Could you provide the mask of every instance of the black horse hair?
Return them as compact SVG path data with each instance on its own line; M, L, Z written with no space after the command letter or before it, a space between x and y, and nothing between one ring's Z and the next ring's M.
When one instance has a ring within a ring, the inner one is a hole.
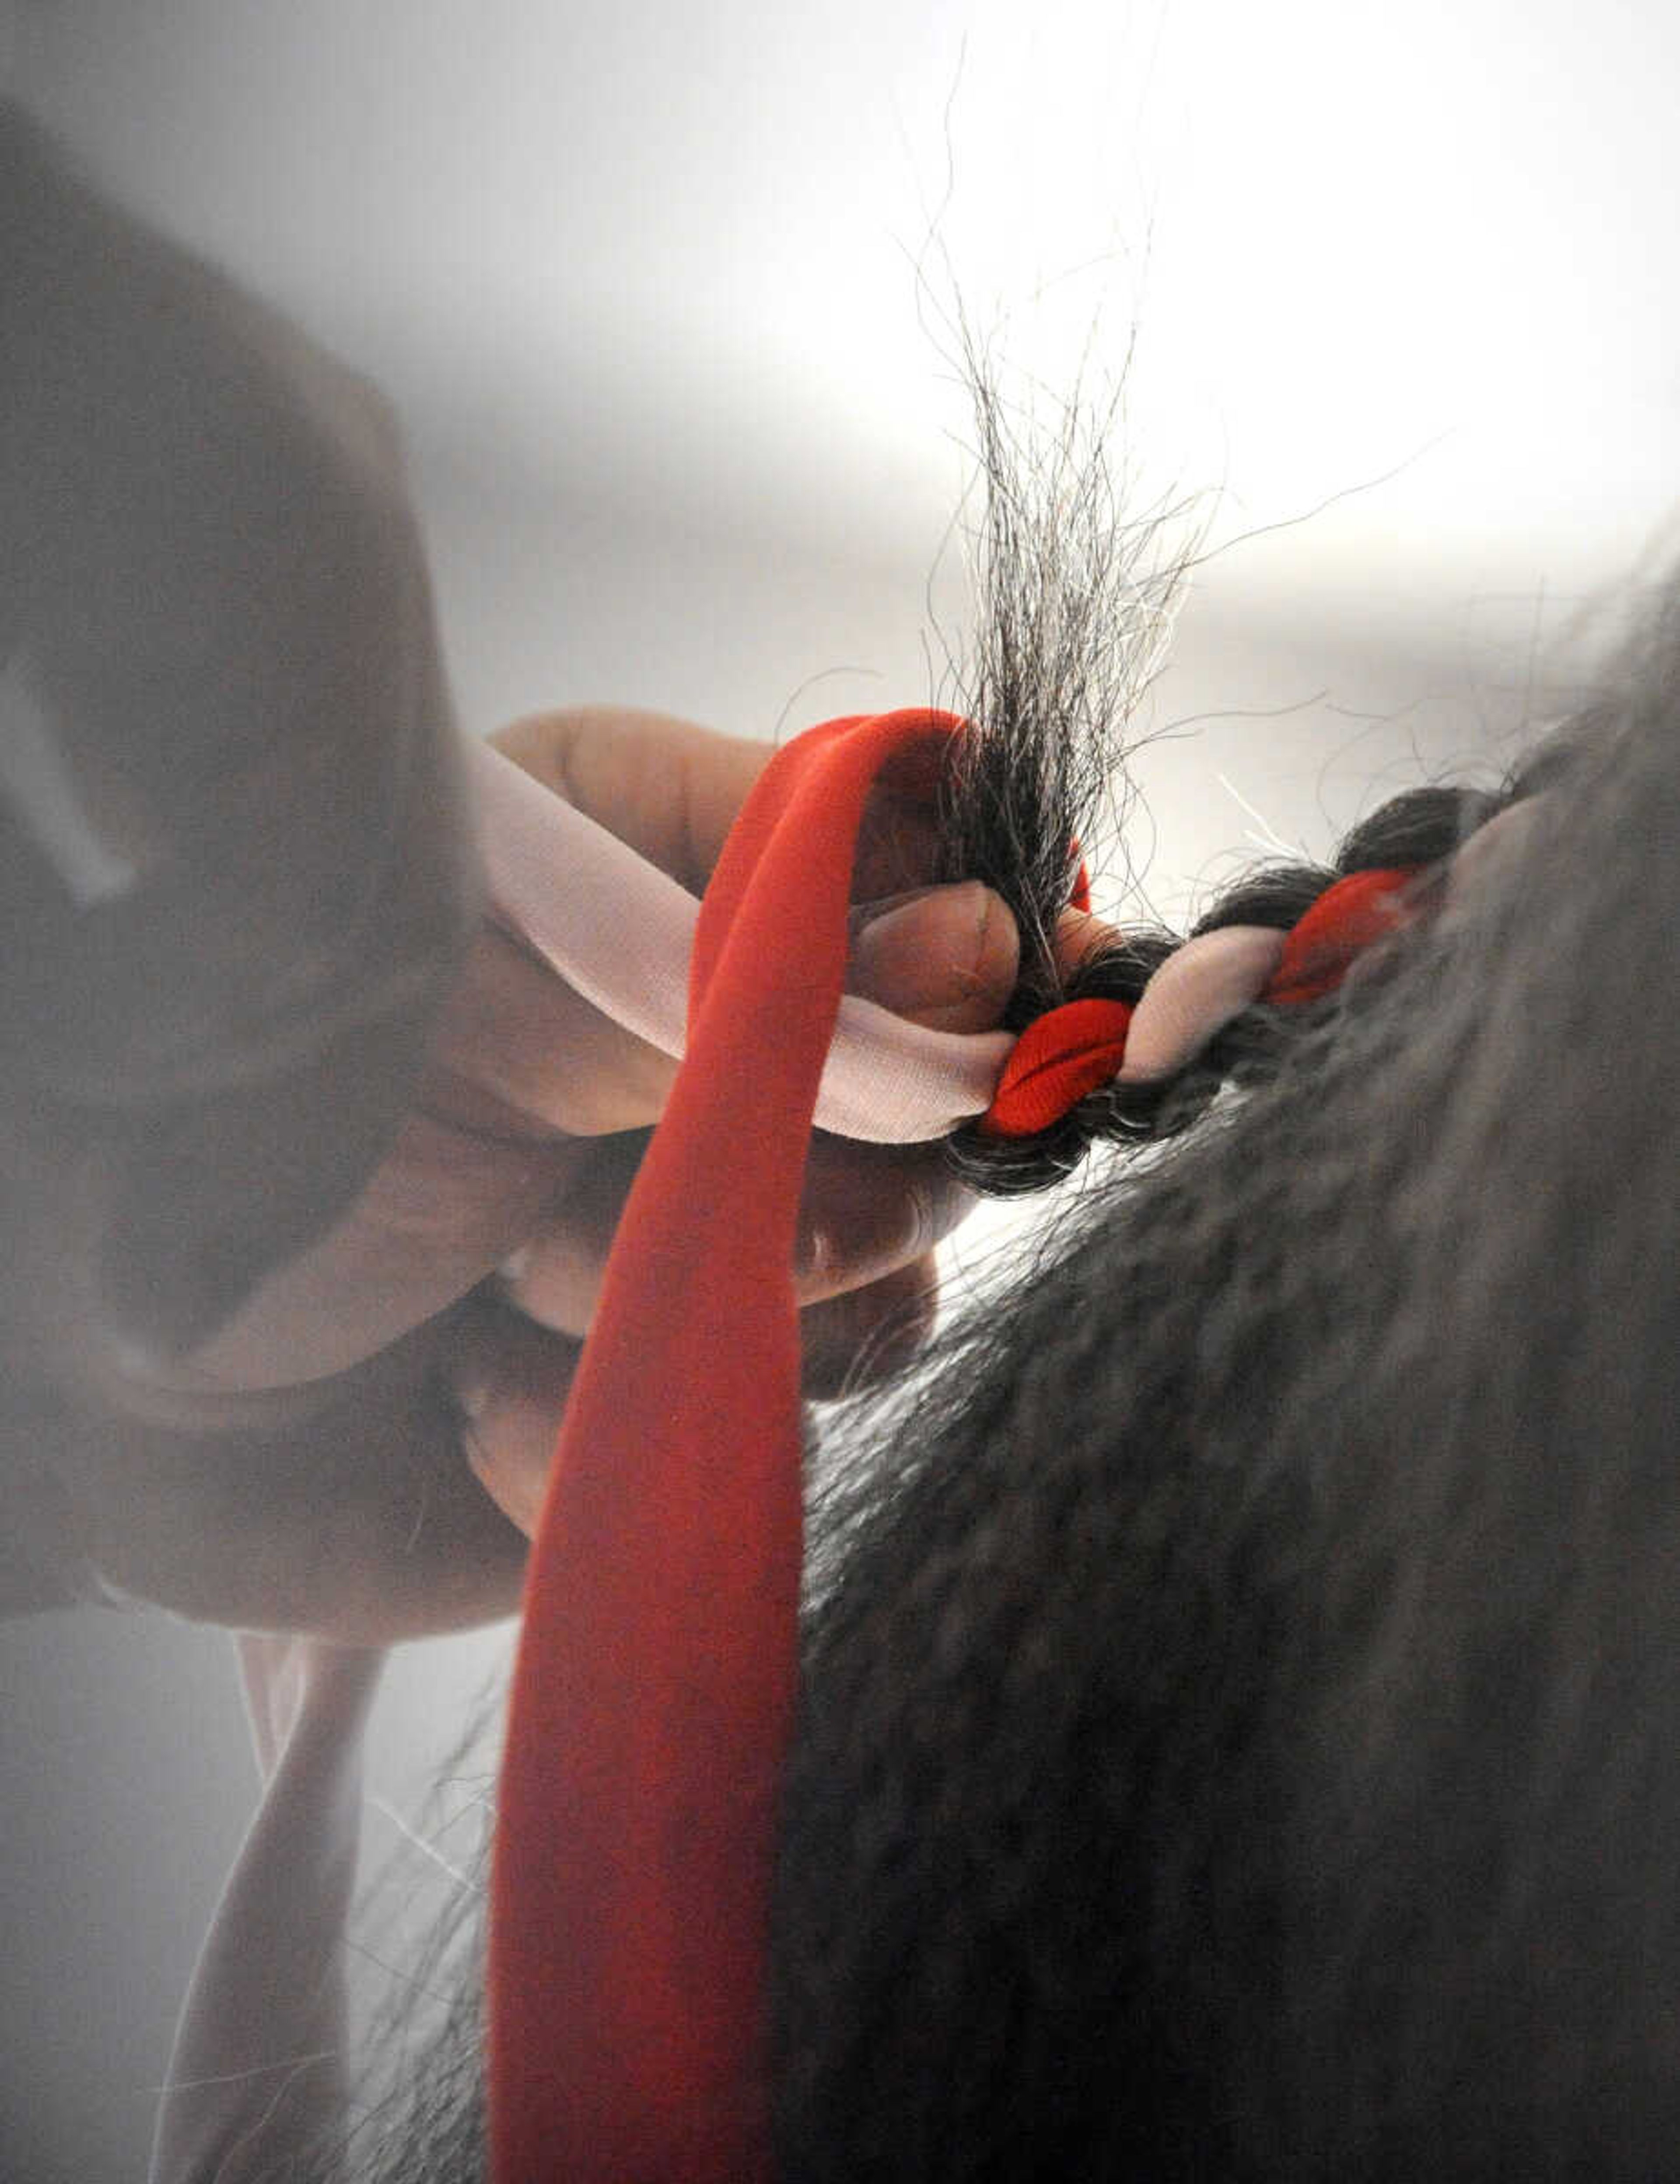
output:
M1163 1093L1093 1095L1053 1139L1007 1158L971 1139L959 1156L989 1187L1031 1188L1070 1166L1090 1137L1177 1140L1100 1182L1054 1246L944 1336L816 1495L802 1711L787 1782L771 1954L770 2076L782 2184L978 2184L978 2180L1645 2180L1673 2173L1680 2131L1680 584L1657 591L1595 702L1497 792L1421 788L1383 806L1323 866L1273 867L1236 884L1201 922L1290 924L1338 872L1441 861L1516 797L1544 799L1521 850L1438 916L1419 921L1333 1000L1290 1021L1250 1011ZM1079 989L1133 997L1174 939L1143 934L1060 980L1049 944L1117 727L1103 709L1128 677L1097 652L1112 604L1068 588L1047 519L1028 557L999 563L981 673L964 706L982 729L949 808L949 866L1009 894L1028 939L1017 1021ZM356 2131L342 2176L459 2184L481 2172L478 2002L467 1993L408 2093ZM1025 503L993 448L993 480L1019 547Z

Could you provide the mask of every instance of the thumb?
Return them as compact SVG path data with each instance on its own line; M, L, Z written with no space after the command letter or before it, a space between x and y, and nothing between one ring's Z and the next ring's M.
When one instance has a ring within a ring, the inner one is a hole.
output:
M977 1034L996 1028L1017 979L1019 947L1015 922L1002 898L976 881L922 889L854 911L854 938L847 980L848 989L932 1029Z

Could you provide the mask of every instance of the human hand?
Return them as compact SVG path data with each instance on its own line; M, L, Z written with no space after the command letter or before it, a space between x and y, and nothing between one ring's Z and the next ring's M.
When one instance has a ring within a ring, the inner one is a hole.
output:
M11 943L0 972L0 1191L9 1250L0 1279L0 1465L12 1531L33 1543L0 1570L7 1601L52 1597L56 1570L80 1560L108 1583L197 1616L376 1637L473 1619L514 1605L522 1544L462 1461L457 1392L491 1397L471 1442L510 1509L526 1511L637 1150L671 1072L498 934L481 931L460 978L470 890L449 721L422 552L390 415L374 392L222 276L97 197L25 116L0 103L0 181L13 215L0 242L0 534L13 548L0 574L1 759L34 737L59 774L45 795L17 764L0 768L0 916ZM926 1249L957 1210L935 1156L824 1144L814 1153L800 1254L815 1386L905 1340L925 1311ZM528 724L512 738L523 760L694 886L765 753L665 725L595 715ZM859 942L858 989L950 1028L989 1023L1013 976L1013 936L973 892L913 902ZM883 799L863 866L865 899L916 886L926 822ZM453 998L430 1047L427 1029L446 984ZM66 790L81 838L63 834ZM510 1282L485 1279L521 1251Z
M86 1552L108 1581L196 1615L379 1639L478 1619L515 1605L523 1544L473 1479L528 1530L620 1204L676 1067L604 1018L506 937L486 927L440 1025L420 1095L393 1149L348 1212L312 1249L270 1278L182 1369L158 1373L103 1363L95 1410L103 1416L66 1469ZM932 1248L962 1207L937 1149L865 1147L820 1139L809 1165L798 1269L813 1389L897 1360L922 1329L932 1298ZM767 749L650 716L590 712L542 716L498 739L518 761L698 892ZM973 888L923 892L862 929L854 954L853 989L941 1028L978 1031L995 1024L1015 976L1014 927L997 900ZM866 902L904 894L932 866L926 811L888 790L877 799L860 855L858 894Z

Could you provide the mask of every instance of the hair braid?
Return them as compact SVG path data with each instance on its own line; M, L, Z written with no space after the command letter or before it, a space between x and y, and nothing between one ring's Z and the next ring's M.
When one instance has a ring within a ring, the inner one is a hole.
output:
M1295 1036L1325 1017L1327 1004L1284 1009L1257 1001L1222 1028L1171 1077L1144 1084L1107 1083L1046 1129L1029 1138L996 1138L970 1124L951 1141L951 1158L966 1181L990 1195L1024 1195L1049 1187L1070 1173L1096 1142L1136 1145L1177 1134L1197 1122L1227 1084L1251 1084L1270 1074ZM1511 800L1510 794L1438 785L1405 792L1389 800L1347 833L1331 866L1277 863L1261 866L1237 881L1194 925L1188 939L1240 924L1289 931L1336 881L1362 871L1441 865ZM1182 943L1169 931L1144 928L1093 950L1063 974L1046 952L1035 955L1012 1007L1010 1022L1019 1027L1065 1002L1089 998L1137 1004L1150 978ZM984 804L952 815L957 835L976 839L1012 811L1011 792L993 773L1011 762L1011 739L1001 738L991 751L983 729L955 792L960 798L979 790ZM1060 878L1061 900L1032 900L1029 889L1046 878L1043 868L1011 875L999 861L992 872L1026 930L1052 930L1068 885ZM1041 816L1043 785L1034 785L1034 816Z

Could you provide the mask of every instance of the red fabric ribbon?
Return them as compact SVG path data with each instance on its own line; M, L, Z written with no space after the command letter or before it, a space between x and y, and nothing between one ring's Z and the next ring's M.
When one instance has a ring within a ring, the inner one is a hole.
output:
M795 1693L802 1542L800 1351L791 1267L812 1111L843 983L854 845L871 785L884 764L948 738L961 723L919 710L828 723L776 755L739 816L703 906L692 967L687 1056L621 1219L592 1330L573 1388L531 1557L500 1790L488 1971L491 2157L496 2184L748 2184L770 2175L762 2017L767 1906L780 1774Z
M1404 893L1416 874L1416 867L1362 870L1339 880L1321 894L1289 933L1282 960L1260 999L1275 1006L1299 1006L1325 996L1338 985L1358 954L1406 922L1413 914Z
M1035 1135L1051 1127L1083 1099L1116 1076L1123 1065L1132 1006L1121 1001L1088 998L1065 1003L1027 1026L1004 1066L992 1103L976 1126L982 1135L1011 1139ZM1343 878L1326 890L1289 931L1278 967L1256 999L1270 1006L1296 1006L1322 998L1336 989L1359 954L1414 915L1404 895L1416 867L1365 870Z
M991 1105L976 1125L982 1135L1020 1139L1044 1131L1118 1072L1124 1057L1126 1034L1134 1010L1126 1003L1089 997L1065 1004L1026 1026L1007 1059Z

